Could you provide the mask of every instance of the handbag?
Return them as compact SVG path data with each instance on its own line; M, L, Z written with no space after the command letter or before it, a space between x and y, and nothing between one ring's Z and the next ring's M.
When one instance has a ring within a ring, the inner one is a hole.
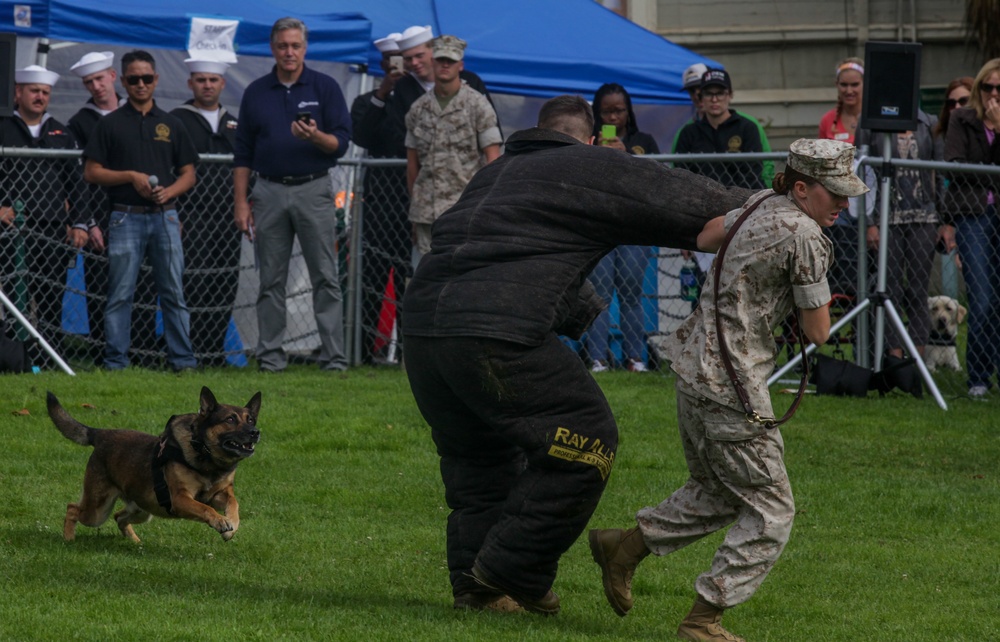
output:
M923 386L913 358L896 357L889 354L884 354L881 371L875 373L870 369L856 364L844 358L843 352L837 349L832 357L817 353L813 355L813 373L811 381L816 387L817 394L843 396L866 397L869 391L877 390L882 397L896 387L918 398L923 398Z
M871 369L858 365L843 357L843 351L837 350L834 357L816 352L813 356L811 383L815 384L817 394L824 395L866 397L872 385L873 373Z

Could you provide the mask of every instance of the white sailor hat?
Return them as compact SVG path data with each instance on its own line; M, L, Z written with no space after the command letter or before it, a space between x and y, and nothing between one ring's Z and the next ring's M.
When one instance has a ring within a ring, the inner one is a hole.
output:
M103 52L91 52L86 54L70 68L71 72L82 78L87 76L112 67L114 59L114 53L109 51Z
M397 32L398 33L392 33L383 38L377 39L374 41L374 45L381 53L394 53L400 51L399 43L398 42L403 35Z
M184 62L190 73L207 73L221 75L225 74L230 65L224 62L212 60L208 60L193 58L188 58Z
M434 38L432 27L428 26L411 26L404 31L398 41L399 50L404 51L418 45L426 43L430 41Z
M37 65L32 65L15 71L15 83L20 84L43 84L51 86L55 85L59 78L59 74Z

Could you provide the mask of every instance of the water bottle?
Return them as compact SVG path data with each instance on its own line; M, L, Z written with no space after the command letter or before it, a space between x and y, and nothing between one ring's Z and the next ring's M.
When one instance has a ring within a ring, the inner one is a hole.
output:
M697 267L693 259L689 259L684 264L680 272L680 295L682 300L690 302L695 302L699 300L700 290L697 277Z

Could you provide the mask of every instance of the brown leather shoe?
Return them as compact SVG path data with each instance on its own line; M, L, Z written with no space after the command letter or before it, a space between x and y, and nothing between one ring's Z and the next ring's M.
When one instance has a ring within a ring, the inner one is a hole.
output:
M477 565L473 565L472 574L478 583L492 590L510 597L526 611L543 615L556 615L560 609L560 601L558 595L550 589L545 595L539 598L530 598L509 589L486 577L482 570Z
M602 569L602 581L606 598L618 616L625 616L632 607L631 582L636 567L650 552L644 542L641 531L636 526L631 529L595 529L590 531L588 537L593 559Z
M710 603L699 597L695 602L692 609L682 622L677 632L678 638L685 640L721 642L746 642L744 638L734 635L721 626L721 620L724 610Z
M478 611L486 611L502 613L522 613L526 610L506 594L490 592L463 593L458 595L454 598L454 608Z

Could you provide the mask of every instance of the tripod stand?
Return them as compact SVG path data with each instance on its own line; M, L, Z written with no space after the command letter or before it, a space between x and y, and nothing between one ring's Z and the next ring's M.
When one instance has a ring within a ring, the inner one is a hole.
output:
M941 408L947 411L947 405L911 338L891 299L886 293L886 276L888 257L888 250L890 195L892 176L894 171L891 163L891 136L889 132L880 132L883 138L882 153L882 173L880 181L879 206L879 239L876 291L861 301L831 327L830 334L832 335L861 314L872 305L876 305L875 334L875 357L874 370L878 373L882 368L882 361L886 316L904 344L909 354L914 360L925 385ZM800 362L802 355L796 355L768 379L769 386ZM805 355L812 354L818 347L811 343L805 350Z

